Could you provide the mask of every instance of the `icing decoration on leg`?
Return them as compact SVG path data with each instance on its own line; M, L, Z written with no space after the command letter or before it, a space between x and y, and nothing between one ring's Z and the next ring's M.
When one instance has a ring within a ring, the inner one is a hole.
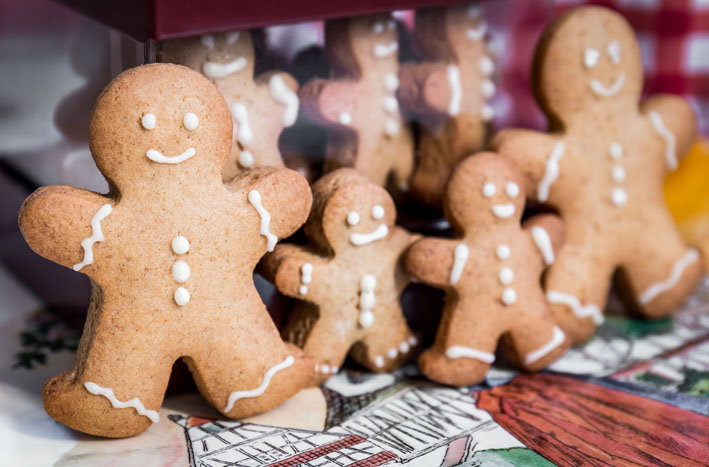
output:
M546 265L551 265L555 260L555 256L550 238L547 232L544 228L539 226L536 226L531 229L531 233L534 241L539 250L542 254L542 256Z
M553 335L551 340L545 345L539 349L532 352L528 354L525 358L525 364L530 365L537 361L546 355L554 349L563 343L565 339L565 334L560 328L555 326L553 330Z
M102 387L95 383L91 382L85 382L84 385L87 390L92 394L102 396L108 399L114 408L133 408L137 411L139 415L149 418L153 423L157 423L159 420L159 415L157 411L146 409L139 399L136 397L128 401L124 402L121 401L116 398L112 389Z
M248 195L248 199L249 201L257 211L261 219L260 224L260 234L267 238L267 251L272 252L278 240L276 236L269 231L269 228L271 217L267 210L263 206L261 202L261 193L257 190L251 190Z
M659 113L655 111L651 111L648 115L654 128L658 135L662 137L666 142L665 151L665 158L667 167L671 170L673 170L677 168L678 163L676 155L676 141L674 136L670 130L668 129Z
M453 266L451 270L450 277L449 281L451 285L457 284L461 276L469 256L469 248L463 243L458 244L454 251L454 259Z
M261 395L265 392L269 385L271 380L276 373L289 367L294 364L294 358L290 355L280 363L274 366L267 371L264 376L261 385L255 389L243 391L235 391L230 394L224 412L227 413L231 411L236 401L240 399L256 397Z
M295 122L298 114L299 104L299 100L297 95L287 87L281 75L276 74L271 77L269 81L269 86L272 97L277 101L285 105L285 110L283 116L283 124L286 128L292 126Z
M664 281L654 284L647 288L644 292L640 294L639 299L640 303L644 305L650 302L659 295L673 288L679 281L685 269L690 265L696 262L699 258L699 254L697 250L693 248L687 251L685 255L678 260L673 266L670 276Z
M538 192L537 196L539 200L543 202L548 200L549 192L551 185L559 177L559 161L564 154L565 149L563 142L560 141L556 143L546 164L546 169L543 177L538 186Z
M492 353L480 351L475 349L463 346L450 346L446 351L446 356L451 359L464 358L470 358L474 359L490 364L494 363L495 357Z
M74 265L73 268L75 271L79 271L85 266L93 263L93 247L94 243L104 241L104 236L101 227L101 223L112 211L112 206L109 204L104 204L96 213L90 222L92 230L92 235L82 240L81 245L84 251L84 256L82 262Z
M555 304L562 304L570 307L577 317L582 318L591 318L598 326L605 320L598 306L592 304L586 305L582 305L577 297L572 295L552 290L548 290L547 293L547 298L550 303Z

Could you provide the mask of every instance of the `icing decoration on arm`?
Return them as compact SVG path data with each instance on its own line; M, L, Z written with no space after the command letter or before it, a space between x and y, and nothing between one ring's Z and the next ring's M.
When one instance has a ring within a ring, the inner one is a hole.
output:
M139 399L135 397L129 401L123 402L117 399L112 389L102 387L95 383L91 382L85 382L84 385L88 392L95 395L106 397L114 408L134 408L139 415L149 418L153 423L157 423L159 420L159 415L157 411L146 409Z
M479 40L483 39L487 31L487 25L485 22L481 22L478 27L474 28L468 28L466 31L466 36L471 40Z
M165 156L157 150L151 149L147 150L146 155L149 159L155 162L169 164L176 164L181 163L189 159L194 156L196 152L194 148L189 148L181 154L174 156Z
M465 266L469 257L469 248L463 243L459 243L456 247L454 251L454 259L449 281L450 285L456 285L460 279Z
M600 56L600 52L598 50L591 48L587 48L584 52L584 64L586 68L590 69L594 68L597 64L599 60Z
M555 255L550 238L547 231L542 226L534 226L531 230L532 237L535 244L541 253L545 264L550 266L555 260Z
M339 116L339 122L343 125L348 125L352 122L352 118L350 114L347 112L342 112Z
M593 92L600 96L606 97L610 97L616 94L621 88L624 82L625 74L621 72L611 86L607 88L598 80L593 80L589 83Z
M183 119L183 123L186 129L191 131L197 128L199 121L197 115L191 112L189 112L184 115Z
M563 343L565 339L565 334L559 327L555 326L553 330L553 335L550 341L542 347L528 354L525 358L525 364L530 365L537 361L546 355L554 349Z
M646 305L659 295L671 289L677 284L686 268L697 261L699 259L699 255L696 249L692 248L687 251L680 259L676 261L672 268L670 276L664 281L652 285L639 295L639 300L641 304Z
M449 65L447 68L447 75L448 81L451 91L451 98L448 110L449 115L454 116L458 115L460 112L462 93L459 68L455 65Z
M103 204L95 214L90 222L92 230L92 235L86 238L81 241L81 246L84 250L84 254L82 262L73 265L73 271L80 271L84 266L92 264L94 259L93 252L93 247L94 243L104 241L104 236L101 227L101 223L112 211L112 206L109 204Z
M248 120L248 110L243 104L236 102L231 107L231 112L232 116L239 126L237 137L238 141L246 146L250 145L253 139L253 133Z
M620 51L620 43L616 40L614 40L608 44L607 48L607 52L610 56L612 63L619 64L621 60Z
M297 94L290 90L283 79L282 75L273 75L269 81L269 86L272 97L277 101L285 105L285 110L283 116L283 122L284 126L289 127L295 123L298 114L299 104L299 100Z
M373 219L378 220L383 218L385 213L384 208L380 205L374 205L372 208L371 215Z
M546 169L543 177L539 184L538 189L537 197L539 201L543 202L548 200L550 187L554 181L556 181L559 175L559 160L563 157L565 149L563 142L559 141L555 145L549 158L546 163Z
M492 210L495 216L502 219L510 217L515 214L515 206L511 202L507 204L498 204L492 206Z
M658 135L665 140L666 144L665 153L665 157L667 166L671 171L677 168L678 163L676 155L676 143L675 138L671 131L666 127L662 118L656 111L649 112L649 117L654 128Z
M380 43L375 44L373 50L374 56L378 58L382 58L390 55L394 53L398 50L398 41L394 41L388 44L378 44Z
M204 75L210 78L222 78L234 73L241 71L247 65L247 60L243 57L238 57L238 58L230 62L224 64L208 61L203 64L203 71Z
M472 348L461 346L450 346L446 351L446 356L451 359L464 358L470 358L474 359L490 364L494 363L495 357L492 353L480 351Z
M294 358L290 355L284 359L284 361L270 368L265 374L260 386L252 390L240 391L235 391L230 394L224 412L227 413L232 410L236 401L243 398L248 398L260 396L265 392L269 385L271 380L276 373L291 366L294 362Z
M377 282L375 277L370 274L365 274L360 281L360 294L359 307L361 311L359 318L359 324L364 328L370 327L374 321L374 316L371 310L372 310L376 302L376 298L374 292Z
M302 284L299 289L299 293L302 295L306 294L308 290L307 284L309 284L312 280L313 265L310 263L304 263L301 267L301 282Z
M276 236L269 231L269 228L271 217L267 210L263 206L261 202L261 193L257 190L251 190L248 195L248 199L249 201L257 211L261 219L260 226L260 234L267 238L267 251L272 252L278 240Z
M141 125L147 130L151 130L155 128L156 126L156 118L154 114L150 113L148 113L143 116L141 120Z
M591 304L585 306L581 304L578 298L572 295L552 290L548 290L546 295L550 304L562 304L570 307L576 316L580 318L591 318L595 324L599 325L605 320L598 306Z
M350 241L353 245L360 246L368 244L381 239L385 238L388 233L388 227L384 224L380 224L375 230L369 233L359 234L361 233L354 233L350 235Z

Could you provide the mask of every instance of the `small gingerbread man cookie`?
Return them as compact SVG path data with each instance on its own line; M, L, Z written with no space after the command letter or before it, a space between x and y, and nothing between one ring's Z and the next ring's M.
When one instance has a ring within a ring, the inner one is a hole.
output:
M545 266L554 262L555 253L563 241L564 229L559 218L549 215L535 217L520 225L524 202L524 178L511 162L493 153L481 153L466 159L458 165L446 187L443 204L446 215L456 233L455 239L427 238L416 241L405 254L405 266L414 277L424 283L446 290L446 303L433 347L422 354L419 361L422 372L434 381L457 386L474 384L482 381L495 356L495 350L500 339L513 360L528 371L543 369L564 354L569 345L564 333L553 321L539 281Z
M412 132L402 118L396 93L399 86L398 71L398 39L396 21L389 15L377 15L330 21L326 22L325 43L330 61L332 80L314 79L305 84L299 93L306 116L331 129L327 152L326 172L342 167L352 167L379 186L387 186L390 182L393 189L407 191L415 157Z
M311 382L313 363L295 347L283 342L257 292L252 277L257 262L279 239L288 236L304 222L312 202L306 179L285 168L259 168L242 174L224 186L220 172L229 153L232 131L231 119L226 103L215 87L201 75L177 64L151 64L128 70L113 80L99 97L91 118L89 143L96 164L113 188L107 196L65 186L39 188L22 206L18 223L27 242L39 255L89 276L94 287L88 316L73 368L50 379L44 387L45 408L53 418L75 429L100 436L125 437L140 433L159 419L159 411L174 361L184 357L205 399L228 417L241 417L263 411L280 403Z
M482 16L482 9L476 5L455 5L442 8L421 9L416 12L415 42L424 62L401 65L399 96L403 107L414 114L422 123L418 143L418 163L411 181L411 194L429 205L439 206L446 182L457 163L463 158L480 150L483 146L487 132L487 123L493 118L494 112L488 102L495 92L495 85L491 78L495 67L485 43L487 25Z
M325 378L337 371L349 353L357 361L369 369L378 372L391 370L400 366L417 343L417 339L408 328L399 301L402 291L410 280L400 264L401 254L416 237L395 226L396 208L391 198L384 189L373 184L353 170L344 168L324 176L313 186L314 206L304 230L311 242L307 247L284 244L279 245L264 259L264 272L283 294L299 299L284 335L304 349L305 353L317 361L316 369Z
M250 31L236 31L228 33L163 41L161 55L162 61L185 65L203 74L214 83L227 101L234 123L234 135L231 154L223 171L223 179L228 180L241 170L264 166L284 166L278 143L282 130L294 124L299 111L298 86L294 78L287 73L278 71L267 72L254 78L254 48Z
M666 95L654 96L639 103L643 80L640 50L630 25L621 15L601 7L582 7L563 15L547 28L538 45L533 75L535 93L550 122L551 133L542 133L525 130L503 130L492 142L497 151L517 162L525 174L530 197L555 207L568 227L567 241L545 279L546 289L555 319L574 342L585 341L602 319L611 280L617 270L631 305L647 317L656 318L666 316L688 297L702 275L703 268L699 252L685 245L666 206L663 196L663 181L667 173L677 166L677 158L687 151L696 135L696 122L691 108L682 98Z

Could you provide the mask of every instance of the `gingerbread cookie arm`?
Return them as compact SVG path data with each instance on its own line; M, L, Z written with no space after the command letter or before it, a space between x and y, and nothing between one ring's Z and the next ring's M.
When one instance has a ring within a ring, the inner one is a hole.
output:
M52 261L75 270L85 272L83 268L93 263L97 243L103 241L104 233L100 223L113 211L113 201L106 197L89 191L65 186L50 186L37 189L22 205L19 215L19 226L26 242L38 254Z
M558 162L565 152L563 142L553 135L522 129L507 129L496 134L491 143L494 151L514 161L522 171L525 177L529 197L543 202L548 200L549 187L558 176L559 168Z
M262 262L262 271L267 279L274 283L278 290L285 295L299 299L313 302L322 286L322 278L326 277L325 266L321 257L311 253L299 246L287 244L281 244L276 247L274 252L266 256Z
M271 96L274 100L273 105L283 108L282 121L283 128L292 126L295 122L297 118L300 105L300 100L298 96L298 92L299 86L296 80L288 73L276 71L267 72L259 76L256 80L257 84L261 86L267 86Z
M453 281L453 283L457 282L453 273L455 264L456 246L460 243L453 240L434 238L423 238L413 243L406 251L404 257L404 266L411 276L422 282L435 287L444 289L449 287Z
M422 64L405 64L400 67L399 75L400 85L398 92L398 98L406 110L421 117L426 121L439 122L444 121L452 115L457 115L460 110L459 96L455 96L450 84L448 65L436 63L424 63Z
M546 214L533 217L524 222L523 229L528 232L540 253L545 266L549 266L555 261L556 255L560 250L565 240L565 234L566 230L563 221L557 216L550 214Z
M678 159L686 154L697 136L697 127L696 118L692 109L687 101L677 96L661 94L652 96L641 103L641 111L648 118L655 133L662 141L664 149L665 165L670 170L674 170L678 164Z
M299 90L299 95L304 111L309 118L323 125L330 126L340 126L345 127L352 121L357 108L356 100L358 96L355 82L344 82L316 79L308 82Z

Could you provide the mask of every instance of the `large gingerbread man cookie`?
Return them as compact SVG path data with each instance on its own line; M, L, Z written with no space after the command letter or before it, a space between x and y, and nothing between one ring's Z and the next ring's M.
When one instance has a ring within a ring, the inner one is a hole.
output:
M390 15L377 15L330 21L326 23L325 44L330 61L332 80L314 79L305 84L300 92L303 108L307 116L330 129L327 153L326 172L342 167L352 167L379 186L390 186L397 190L407 190L414 163L414 148L412 131L402 118L396 93L399 86L398 71L398 40L396 22Z
M479 6L455 5L453 6L417 10L415 25L415 42L422 59L422 63L406 64L401 66L399 96L403 107L414 114L421 123L418 141L418 162L411 181L411 194L429 205L439 206L446 182L457 163L465 157L483 148L487 132L487 124L493 117L493 109L487 102L495 94L495 85L490 78L495 68L485 42L487 26Z
M563 15L547 28L538 45L533 73L535 93L550 122L550 134L523 130L505 130L495 137L494 146L500 153L516 161L525 173L530 197L555 207L567 225L567 240L546 277L546 289L555 319L576 343L587 339L603 318L602 314L612 277L617 270L632 305L647 317L657 318L667 315L690 295L702 274L703 269L698 250L686 247L665 204L663 196L663 181L667 173L676 167L678 157L685 153L695 137L696 123L691 107L681 98L665 95L654 96L639 103L643 80L640 50L630 25L618 13L599 7L582 7Z
M44 387L45 408L53 418L79 431L109 437L124 437L139 433L156 421L174 361L184 357L205 399L227 417L242 417L274 407L311 382L313 363L295 347L283 342L257 292L251 276L258 261L279 239L288 236L304 222L312 201L306 179L289 169L262 168L240 175L224 186L220 171L229 153L232 130L231 118L223 98L208 79L180 65L156 64L129 69L112 81L98 99L90 123L90 146L95 162L112 187L107 196L65 186L39 188L22 206L18 223L27 242L39 255L89 276L93 285L91 304L73 369L51 378Z
M285 332L286 336L317 361L317 370L324 378L337 371L349 353L354 359L369 369L378 372L392 370L404 362L417 340L408 327L399 301L402 291L410 281L400 262L401 254L416 237L395 225L396 209L393 201L384 189L373 184L352 169L342 168L323 177L313 186L314 206L304 230L311 243L306 246L281 244L264 260L265 272L281 292L298 300Z
M255 57L251 34L248 30L164 41L161 50L161 61L182 64L203 74L215 84L228 103L234 123L234 136L230 156L223 170L223 179L228 180L241 170L264 166L284 166L279 146L279 137L283 129L294 124L298 115L299 101L297 94L298 85L294 78L286 72L272 71L254 77L254 65Z
M540 284L540 279L545 266L554 262L556 252L563 240L564 228L560 218L549 215L535 217L520 225L525 200L523 176L511 162L493 153L481 153L466 159L458 165L446 187L443 204L446 215L456 233L455 239L427 238L416 241L405 254L405 264L408 271L421 282L446 290L446 300L434 346L422 354L419 361L422 372L430 379L447 384L461 386L481 382L494 359L499 339L513 361L528 371L543 369L564 354L569 345L564 333L554 323Z

